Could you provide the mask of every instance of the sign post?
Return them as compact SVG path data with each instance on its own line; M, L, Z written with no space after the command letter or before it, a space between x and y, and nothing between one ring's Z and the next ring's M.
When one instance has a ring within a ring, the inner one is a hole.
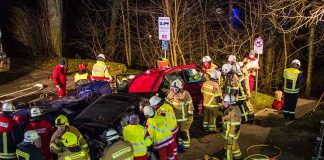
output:
M169 41L171 36L170 31L170 18L168 17L158 17L158 24L159 28L158 26L159 32L159 39L162 40L162 50L164 53L164 58L166 58L166 52L168 49L168 39Z
M259 37L255 39L254 42L254 50L255 50L257 54L257 58L259 62L259 58L260 54L263 54L263 39L260 37ZM258 85L258 71L257 69L256 76L256 82L255 93L255 97L257 97Z

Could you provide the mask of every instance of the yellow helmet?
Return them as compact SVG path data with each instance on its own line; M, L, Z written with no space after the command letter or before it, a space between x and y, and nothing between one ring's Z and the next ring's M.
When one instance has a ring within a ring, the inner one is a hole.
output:
M62 136L61 140L65 147L73 147L77 145L78 145L78 141L77 137L74 133L70 132L65 132Z
M69 126L69 122L66 116L64 115L59 115L55 120L55 125L58 126L62 125Z

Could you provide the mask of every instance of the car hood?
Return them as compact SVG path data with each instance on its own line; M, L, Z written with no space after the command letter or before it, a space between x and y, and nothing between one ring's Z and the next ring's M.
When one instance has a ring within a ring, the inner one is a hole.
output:
M138 96L126 94L113 94L111 95L103 96L98 99L93 103L86 108L76 117L74 121L76 124L80 124L90 126L95 126L107 128L107 127L114 126L119 123L121 119L136 108L138 108L138 104L141 99Z

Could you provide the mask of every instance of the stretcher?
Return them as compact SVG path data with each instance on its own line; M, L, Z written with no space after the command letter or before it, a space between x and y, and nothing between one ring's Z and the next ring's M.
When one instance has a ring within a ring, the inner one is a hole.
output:
M44 88L44 85L42 84L36 84L32 86L27 88L23 89L3 95L0 96L0 99L8 97L11 97L6 99L1 100L1 103L11 102L12 101L20 98L25 97L29 95L31 95L40 91Z

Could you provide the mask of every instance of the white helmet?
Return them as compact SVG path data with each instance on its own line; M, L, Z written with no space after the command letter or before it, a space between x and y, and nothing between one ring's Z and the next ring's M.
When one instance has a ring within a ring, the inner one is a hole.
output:
M39 107L33 107L32 109L31 107L30 114L31 117L36 117L42 115L41 110Z
M210 78L213 79L218 80L220 78L221 74L220 72L216 70L212 70L210 74Z
M105 55L104 54L100 54L96 57L99 59L100 58L104 60L105 60Z
M296 64L300 67L301 67L301 63L298 59L294 59L291 64Z
M120 138L119 134L118 133L115 129L110 128L110 129L107 130L105 134L107 142L108 141L110 141L115 140Z
M189 69L188 74L190 76L195 76L197 74L197 70L195 69Z
M202 58L203 64L205 62L209 62L213 60L209 57L211 56L205 56Z
M231 71L232 67L232 65L228 64L224 64L222 67L222 72L225 74L229 73Z
M151 106L154 106L160 103L162 99L156 95L154 96L152 96L149 101Z
M173 81L171 87L182 89L183 88L183 84L181 80L179 79L177 79Z
M14 112L14 107L12 103L4 103L2 106L2 111L10 112Z
M28 130L30 131L26 131L24 135L24 142L34 142L39 139L39 137L38 133L34 130Z
M152 117L154 115L154 111L152 107L149 106L145 106L143 110L145 111L143 111L145 116Z
M231 62L236 62L236 56L235 55L231 55L228 57L228 61Z
M224 102L229 102L231 104L235 104L236 100L235 96L233 95L226 94L224 97L224 101L223 99Z

